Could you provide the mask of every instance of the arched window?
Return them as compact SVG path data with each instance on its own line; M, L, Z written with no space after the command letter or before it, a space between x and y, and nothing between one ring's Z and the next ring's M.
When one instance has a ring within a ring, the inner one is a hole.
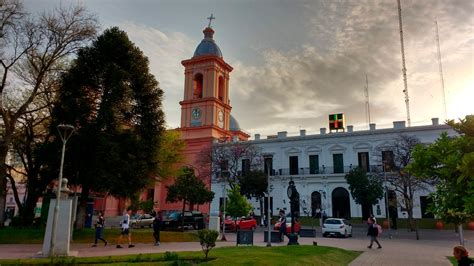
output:
M222 101L224 100L224 79L221 75L219 78L218 87L218 99Z
M193 94L193 98L195 99L202 98L203 84L203 75L199 73L195 75L194 80L193 88L194 88Z

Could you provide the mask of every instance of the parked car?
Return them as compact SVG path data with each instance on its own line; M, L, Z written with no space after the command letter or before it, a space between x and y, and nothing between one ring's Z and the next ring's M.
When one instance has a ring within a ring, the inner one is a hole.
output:
M138 215L132 216L130 220L130 224L132 228L139 228L150 227L151 229L153 222L154 218L152 215L148 214L141 214L143 215Z
M225 225L226 231L248 230L255 230L257 227L257 222L254 218L250 217L230 218L232 217L228 216L225 221Z
M287 214L286 217L286 228L287 234L290 234L292 230L291 227L291 214ZM299 232L301 228L301 224L298 219L299 218L295 218L295 222L294 226L295 230L294 229L295 233L297 233ZM278 221L277 221L274 226L274 230L280 231L281 223Z
M330 236L348 237L352 237L352 226L346 219L338 218L327 218L324 222L322 228L322 233L323 237Z
M205 228L204 216L201 212L197 211L184 211L184 216L182 212L173 212L169 214L166 218L164 216L162 225L164 229L171 229L171 230L180 228L183 224L184 220L184 227L191 227L195 229L201 229Z

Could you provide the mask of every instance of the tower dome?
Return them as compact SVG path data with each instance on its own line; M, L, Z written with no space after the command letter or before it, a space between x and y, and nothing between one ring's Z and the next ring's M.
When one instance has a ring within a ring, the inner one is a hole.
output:
M237 131L241 130L240 126L237 120L231 115L230 116L230 125L229 129L232 131Z
M197 47L194 53L193 57L209 55L213 55L222 58L222 54L219 47L218 47L213 38L214 31L212 28L208 27L203 30L204 36L204 38L201 42Z

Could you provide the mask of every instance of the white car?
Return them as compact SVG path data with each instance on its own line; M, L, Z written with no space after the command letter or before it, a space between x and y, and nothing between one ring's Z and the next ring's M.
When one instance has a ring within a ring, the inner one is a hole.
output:
M330 236L351 237L352 237L352 226L347 220L340 218L327 218L324 222L322 228L322 233L323 237Z

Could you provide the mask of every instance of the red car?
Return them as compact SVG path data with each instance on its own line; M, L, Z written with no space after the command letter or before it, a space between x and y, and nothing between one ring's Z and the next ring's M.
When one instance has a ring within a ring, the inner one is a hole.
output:
M286 228L287 234L290 234L291 232L291 216L287 215L286 220ZM295 222L294 226L295 230L295 233L297 233L300 231L301 225L297 218L295 218ZM274 230L275 230L279 231L280 229L281 224L280 222L276 222L274 226Z
M257 227L257 222L254 218L250 217L243 217L235 219L233 219L229 217L227 217L225 221L225 226L226 230L230 231L243 230L255 230Z

